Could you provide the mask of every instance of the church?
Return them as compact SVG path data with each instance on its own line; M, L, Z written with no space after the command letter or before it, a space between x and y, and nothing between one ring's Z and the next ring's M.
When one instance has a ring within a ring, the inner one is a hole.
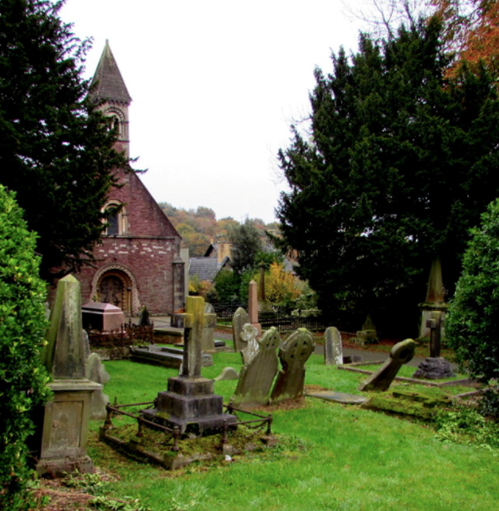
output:
M119 307L128 315L137 314L145 305L151 314L169 314L185 305L185 286L184 263L180 256L181 237L139 178L137 173L118 169L118 182L122 187L113 187L104 208L113 211L118 206L122 207L118 213L111 214L106 231L94 250L96 265L83 267L77 277L82 287L82 303L93 302L110 303ZM112 118L112 125L119 131L115 148L129 156L129 117L128 112L131 98L107 41L93 79L93 95L104 113Z

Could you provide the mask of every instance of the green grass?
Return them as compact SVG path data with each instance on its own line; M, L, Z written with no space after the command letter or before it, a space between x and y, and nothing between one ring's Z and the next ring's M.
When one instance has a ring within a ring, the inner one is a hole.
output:
M333 404L312 398L305 398L303 408L273 410L273 431L281 438L281 443L260 455L234 456L233 461L192 465L176 473L128 460L96 440L97 423L92 425L89 453L99 467L118 476L119 480L109 484L106 492L114 497L123 498L127 496L138 498L153 511L193 511L278 510L282 511L359 510L494 510L499 509L499 458L498 451L436 440L434 429L422 424L352 406ZM158 391L165 390L168 377L175 375L176 371L124 361L105 362L111 378L105 389L112 401L117 395L121 403L153 400ZM321 356L313 355L307 364L306 383L340 391L356 393L360 382L365 376L325 366ZM203 376L214 378L228 365L240 370L241 362L239 354L219 353L214 356L215 366L203 369ZM228 400L236 386L236 381L215 382L215 391Z

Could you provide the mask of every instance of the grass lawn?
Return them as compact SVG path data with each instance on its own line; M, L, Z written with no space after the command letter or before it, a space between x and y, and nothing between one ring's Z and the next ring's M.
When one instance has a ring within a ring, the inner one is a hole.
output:
M89 453L97 466L105 472L117 476L102 489L105 495L114 498L139 498L142 505L156 511L313 510L470 510L499 510L499 451L468 445L442 442L436 439L434 430L428 425L348 405L332 404L318 399L305 397L300 406L289 409L273 409L273 432L280 437L279 445L259 453L233 457L231 462L220 460L206 464L193 464L177 472L171 472L127 459L97 440L97 422L91 425ZM120 403L152 401L158 392L166 389L167 378L176 374L174 370L123 361L105 362L111 379L104 389L112 400L117 396ZM306 384L358 394L357 388L364 375L338 370L333 366L324 366L322 356L313 355L307 364ZM203 376L214 379L226 365L240 370L240 355L233 353L219 353L214 356L215 366L203 369ZM236 385L236 380L215 383L215 391L228 401Z

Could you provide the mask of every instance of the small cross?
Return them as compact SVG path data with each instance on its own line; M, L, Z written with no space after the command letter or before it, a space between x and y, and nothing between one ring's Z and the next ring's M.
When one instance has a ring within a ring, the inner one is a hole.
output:
M431 330L430 339L430 358L436 358L440 357L441 347L441 318L442 314L439 310L431 314L432 318L427 320L426 325Z
M196 378L201 376L201 370L202 354L201 345L203 328L213 328L216 324L216 314L212 314L204 313L204 307L205 303L202 297L189 296L186 300L186 313L178 315L183 319L184 335L184 346L182 372L181 376L184 376Z

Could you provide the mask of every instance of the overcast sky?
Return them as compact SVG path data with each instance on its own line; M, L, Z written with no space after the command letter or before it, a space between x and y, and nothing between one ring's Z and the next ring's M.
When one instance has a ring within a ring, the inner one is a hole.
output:
M186 209L207 206L215 211L218 219L230 216L240 222L247 217L273 221L280 191L287 185L279 176L276 155L279 149L289 146L291 121L305 117L309 112L308 94L314 87L313 69L318 65L326 72L331 71L330 55L343 45L347 50L356 49L359 24L346 13L342 0L149 0L68 0L61 13L62 20L74 23L74 31L80 37L93 37L93 47L87 58L86 77L92 77L107 38L133 101L130 108L131 156L140 158L134 167L148 170L142 179L155 199Z

